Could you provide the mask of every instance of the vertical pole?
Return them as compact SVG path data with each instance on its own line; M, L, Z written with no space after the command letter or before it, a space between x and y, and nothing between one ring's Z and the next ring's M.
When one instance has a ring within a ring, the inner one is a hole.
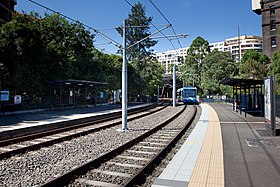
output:
M276 136L276 132L275 123L276 122L275 117L275 81L274 77L271 76L270 79L271 79L270 83L271 85L270 87L271 91L270 89L271 105L271 124L272 136Z
M174 63L173 70L173 107L176 107L176 66Z
M193 77L193 87L194 85L194 75Z
M159 102L159 98L160 92L159 94L160 90L159 85L157 88L157 102Z
M127 123L127 69L126 52L126 22L124 19L123 24L123 60L122 77L122 130L128 130Z
M244 105L245 117L247 116L247 89L248 88L244 87L245 96L244 100L245 99Z
M62 86L60 83L59 88L59 101L60 111L63 109L61 108L62 106L61 107L62 103L62 97L61 99L62 95Z
M240 30L238 25L238 38L239 52L239 62L241 62L241 48L240 35Z
M76 95L75 93L76 91L76 85L74 83L73 88L73 105L75 108L76 97L75 99Z
M1 111L1 94L2 96L1 89L1 79L0 82L0 113Z
M166 61L166 73L167 75L169 71L168 70L168 61Z
M233 87L233 93L232 91L233 97L233 111L235 111L235 106L236 100L234 92L235 88L234 84Z
M256 107L256 102L255 104L256 98L256 85L254 85L253 92L253 103L252 101L253 105L253 108L255 111Z
M240 109L240 114L242 114L242 94L241 93L242 89L241 84L239 88L240 92L239 94L240 96L240 103L239 101L240 105L240 107L239 105Z
M264 114L263 115L263 110L264 98L262 96L262 84L260 88L261 88L260 96L257 96L259 97L258 102L259 104L260 102L261 116L262 118Z

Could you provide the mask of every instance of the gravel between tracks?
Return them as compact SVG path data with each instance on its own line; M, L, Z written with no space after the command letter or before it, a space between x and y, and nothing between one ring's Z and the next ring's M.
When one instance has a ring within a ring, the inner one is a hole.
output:
M161 161L160 165L156 167L150 175L146 177L145 183L141 185L138 185L138 187L148 187L152 186L154 182L157 178L167 166L172 159L184 143L187 139L196 125L198 121L201 114L201 107L198 106L197 109L197 114L192 124L191 125L180 140L178 142L172 149L165 158ZM178 121L180 123L184 121L185 121L183 117L188 118L189 115L185 112L177 118L174 122Z
M115 127L77 138L70 141L65 141L55 145L43 148L37 151L28 152L24 154L11 157L11 158L0 161L0 186L22 186L20 187L29 186L40 185L51 179L68 171L77 166L83 164L86 160L95 158L101 154L107 152L132 139L142 134L176 113L184 106L180 106L175 108L168 107L168 108L160 112L147 117L132 121L133 122L128 122L128 127L133 130L128 132L117 131L120 127ZM186 108L191 114L192 107Z

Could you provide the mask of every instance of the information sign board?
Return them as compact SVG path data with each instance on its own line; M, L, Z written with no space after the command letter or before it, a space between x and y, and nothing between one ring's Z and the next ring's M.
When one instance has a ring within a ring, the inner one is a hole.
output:
M3 101L9 101L9 91L4 91L6 90L3 91L2 89L0 96L1 94L1 99L0 100Z
M272 132L272 135L276 135L275 122L275 98L274 83L274 79L273 77L269 77L264 80L264 110L266 122L266 128Z
M15 95L14 98L14 104L21 104L22 99L21 96L22 95Z

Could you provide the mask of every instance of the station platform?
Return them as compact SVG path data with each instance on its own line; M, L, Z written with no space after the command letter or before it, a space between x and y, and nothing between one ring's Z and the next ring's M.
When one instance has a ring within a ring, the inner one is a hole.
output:
M170 186L175 187L198 186L196 187L207 186L228 186L232 187L241 186L254 186L258 187L269 186L279 186L280 182L280 136L272 137L265 130L265 120L261 117L256 117L249 115L245 116L233 111L232 106L222 103L213 103L205 104L201 104L202 112L201 116L196 126L181 148L176 154L162 173L154 182L153 187L165 187Z
M4 115L0 115L0 136L10 131L32 128L33 127L39 127L45 125L70 121L79 119L88 118L104 114L110 113L121 112L121 104L114 104L116 105L108 104L104 104L102 105L83 107L70 108L62 110L52 110L38 111L36 110L22 113L18 112L12 113L7 113ZM128 110L149 105L152 103L128 103Z

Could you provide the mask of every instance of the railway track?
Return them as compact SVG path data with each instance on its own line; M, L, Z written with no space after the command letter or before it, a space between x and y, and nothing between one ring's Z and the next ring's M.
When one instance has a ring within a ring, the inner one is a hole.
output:
M52 129L47 131L33 134L19 137L6 140L0 142L0 159L8 158L14 155L21 154L25 152L39 149L43 147L49 146L63 141L69 140L95 132L121 124L121 116L117 116L113 115L111 116L106 115L104 118L100 118L96 120L90 122L86 122L78 124L75 123L66 127L61 127L56 129ZM129 113L128 121L130 121L141 118L159 111L167 107L170 104L164 104L166 105L161 105L157 107L155 106L146 108L142 108L139 110L135 110Z
M186 131L196 116L196 107L193 108L192 113L189 118L185 123L179 125L173 121L182 114L186 108L184 105L181 110L171 117L165 120L158 125L139 136L112 150L97 157L97 158L88 160L82 165L74 168L68 172L56 177L56 178L45 183L41 186L66 186L64 185L73 186L110 186L114 187L121 186L132 186L144 182L141 180L146 178L144 177L153 170L154 166L158 164L176 142Z

